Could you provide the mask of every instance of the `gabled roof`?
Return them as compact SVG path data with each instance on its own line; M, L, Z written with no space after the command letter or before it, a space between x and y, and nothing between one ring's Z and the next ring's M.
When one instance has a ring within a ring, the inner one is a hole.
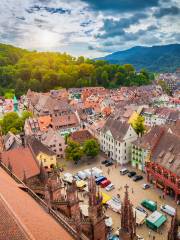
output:
M7 166L11 165L12 171L15 175L22 180L23 180L24 176L24 172L25 174L27 179L38 175L40 171L39 172L39 167L29 148L25 148L21 147L15 149L7 151L2 153L2 162Z
M161 137L165 130L165 128L160 126L156 126L152 127L150 131L142 136L143 137L140 137L135 141L132 143L136 146L140 148L152 150L155 146L157 143L157 142Z
M56 154L48 148L48 147L41 143L42 142L37 139L33 137L29 136L26 139L26 143L27 145L31 150L36 157L40 152L41 152L50 156L54 156Z
M87 130L79 130L81 131L77 131L72 133L71 134L70 138L74 141L77 142L82 143L87 140L92 139L93 137L89 131Z
M171 170L171 171L179 176L180 176L180 137L175 135L168 132L165 132L160 139L157 146L154 150L153 154L152 155L152 159L157 163L158 163L167 169Z
M113 119L112 117L109 117L101 131L104 133L107 133L105 132L110 131L114 139L117 140L122 141L125 136L130 126L127 122L123 122L117 119Z

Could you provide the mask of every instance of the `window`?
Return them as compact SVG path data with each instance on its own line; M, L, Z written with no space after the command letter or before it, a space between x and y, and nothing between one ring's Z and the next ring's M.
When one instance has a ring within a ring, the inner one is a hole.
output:
M44 159L44 162L46 162L46 159Z
M58 145L61 146L61 143Z

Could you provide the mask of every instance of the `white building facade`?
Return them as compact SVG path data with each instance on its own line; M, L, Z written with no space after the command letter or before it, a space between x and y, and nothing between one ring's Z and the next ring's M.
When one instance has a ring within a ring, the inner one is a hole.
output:
M100 135L100 144L101 150L107 154L110 158L116 161L122 165L127 164L131 159L131 143L136 140L138 136L132 127L132 126L127 123L123 123L117 120L112 119L108 119L108 120L104 128L101 130ZM111 123L109 122L112 121Z

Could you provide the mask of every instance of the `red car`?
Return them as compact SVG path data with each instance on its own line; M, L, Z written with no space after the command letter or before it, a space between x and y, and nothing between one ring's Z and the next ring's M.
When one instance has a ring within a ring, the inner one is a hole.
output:
M102 188L104 188L110 184L111 182L111 181L107 179L103 181L102 181L100 185L101 185Z

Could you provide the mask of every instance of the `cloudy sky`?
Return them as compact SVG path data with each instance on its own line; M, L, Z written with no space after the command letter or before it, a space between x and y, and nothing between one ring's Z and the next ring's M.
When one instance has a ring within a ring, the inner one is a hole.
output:
M0 42L14 45L32 50L49 51L56 51L67 52L76 56L83 55L90 57L96 57L103 56L112 52L126 49L138 45L148 46L175 43L180 43L180 0L0 0Z

